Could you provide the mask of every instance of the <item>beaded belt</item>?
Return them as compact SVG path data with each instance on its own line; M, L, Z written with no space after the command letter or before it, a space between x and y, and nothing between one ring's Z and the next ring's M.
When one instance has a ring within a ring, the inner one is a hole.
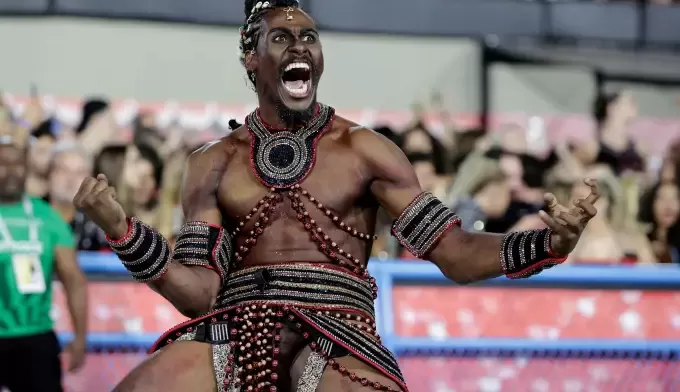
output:
M225 382L243 386L275 385L277 374L279 334L285 323L300 332L314 350L332 365L336 365L333 358L350 355L365 362L406 388L396 360L390 352L381 344L376 332L372 285L364 279L350 274L331 265L319 264L295 264L291 263L249 268L231 273L217 300L214 311L206 315L179 325L164 334L152 350L179 339L184 334L192 332L201 321L209 324L227 322L233 352L246 352L246 356L233 356L237 362L243 360L256 362L231 364L226 372L232 375ZM246 369L243 374L234 373L234 369Z
M375 319L371 285L363 279L354 276L331 265L288 264L250 268L234 272L230 275L224 288L217 298L215 309L232 307L241 304L266 303L273 303L301 308L309 308L317 310L346 310L360 313L371 319Z

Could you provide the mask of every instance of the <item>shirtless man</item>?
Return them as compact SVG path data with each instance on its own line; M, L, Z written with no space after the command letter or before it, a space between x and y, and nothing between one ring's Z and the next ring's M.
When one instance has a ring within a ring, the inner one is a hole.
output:
M129 374L115 390L123 392L246 391L408 391L395 359L381 344L376 332L373 303L378 291L366 268L372 242L377 209L381 205L395 218L393 233L411 253L434 262L449 279L462 284L504 275L514 278L526 277L561 262L574 247L588 220L597 213L593 205L598 196L596 184L588 182L593 192L570 209L557 204L553 195L546 195L548 209L540 214L550 229L497 235L468 233L458 228L458 218L433 196L422 191L411 166L400 150L384 137L334 114L334 109L316 102L316 90L325 65L315 22L291 0L246 1L246 20L241 37L242 61L258 95L259 106L234 133L195 152L188 160L182 194L183 207L187 221L172 252L166 240L134 217L127 219L104 175L84 181L74 203L105 230L115 251L136 280L146 283L192 320L176 326L151 347L156 353Z

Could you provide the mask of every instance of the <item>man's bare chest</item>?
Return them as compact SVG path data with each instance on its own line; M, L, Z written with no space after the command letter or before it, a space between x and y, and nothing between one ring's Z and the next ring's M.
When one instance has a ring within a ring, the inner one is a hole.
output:
M322 137L315 148L308 172L295 186L276 188L277 193L299 193L302 197L303 202L322 206L323 210L327 209L342 217L353 209L365 199L370 179L360 159L347 147L329 137ZM253 150L250 146L243 146L234 153L218 187L218 200L223 213L229 218L236 219L248 215L260 200L275 188L262 179L255 166L258 152Z

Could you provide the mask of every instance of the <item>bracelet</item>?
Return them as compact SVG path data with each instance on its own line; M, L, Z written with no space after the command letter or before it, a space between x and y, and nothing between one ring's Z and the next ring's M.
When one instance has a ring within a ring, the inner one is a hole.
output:
M121 239L113 240L107 236L107 241L112 249L117 254L123 265L130 273L135 280L139 282L150 282L159 279L167 270L171 261L171 253L168 241L162 235L152 228L134 217L128 219L128 232Z
M506 276L511 279L517 279L530 277L565 261L567 257L559 257L555 256L551 249L551 240L552 230L548 229L543 229L539 230L534 230L514 232L507 233L504 237L500 251L500 259L503 270Z
M173 260L179 262L184 265L195 265L213 269L219 274L223 284L225 283L232 263L234 254L232 238L224 228L211 225L205 222L193 221L184 224L181 229L176 241L173 256Z
M438 199L429 192L424 192L419 195L409 204L395 221L392 227L392 233L397 239L401 245L405 247L408 251L417 257L422 258L432 249L442 235L454 225L460 225L460 219L447 207Z

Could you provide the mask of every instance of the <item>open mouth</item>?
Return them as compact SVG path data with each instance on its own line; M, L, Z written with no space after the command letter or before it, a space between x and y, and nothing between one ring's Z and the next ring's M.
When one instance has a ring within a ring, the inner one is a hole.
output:
M310 65L303 62L296 62L289 64L285 68L282 77L282 82L283 86L290 96L294 98L304 98L308 96L312 89L312 85L311 78L312 74Z

